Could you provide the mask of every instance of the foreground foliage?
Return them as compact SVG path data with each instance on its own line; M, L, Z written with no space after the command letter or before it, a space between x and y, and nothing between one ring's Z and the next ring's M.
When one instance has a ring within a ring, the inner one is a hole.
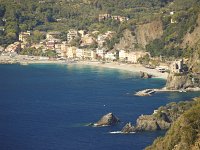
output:
M175 121L169 130L164 137L160 137L156 139L152 145L146 148L146 150L173 150L171 149L178 150L199 150L200 148L200 102L200 98L198 98L193 106L178 118L177 121Z

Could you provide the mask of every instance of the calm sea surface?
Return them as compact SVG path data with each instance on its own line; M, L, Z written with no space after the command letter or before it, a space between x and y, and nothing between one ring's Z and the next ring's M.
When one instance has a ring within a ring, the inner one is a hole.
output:
M200 95L200 93L168 93L156 94L150 97L137 97L133 95L134 92L146 88L158 88L164 86L165 81L160 79L150 79L144 80L140 79L138 75L129 72L102 68L76 65L30 65L26 66L14 65L0 65L0 150L140 150L150 144L157 137L164 134L164 132L146 132L127 135L117 134L111 134L108 132L121 130L125 123L130 122L135 123L137 117L142 114L150 114L158 107L167 103L175 101L186 100L195 96ZM88 123L97 121L103 115L112 112L123 121L118 125L113 127L94 128L85 126Z

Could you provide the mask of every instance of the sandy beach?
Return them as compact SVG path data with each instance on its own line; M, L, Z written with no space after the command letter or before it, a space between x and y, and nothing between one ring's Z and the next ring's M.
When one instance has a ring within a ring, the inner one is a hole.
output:
M146 68L143 66L139 64L125 64L116 62L104 63L99 62L85 61L81 61L77 62L77 64L84 65L89 65L91 66L102 67L116 69L128 71L135 72L141 72L139 71L145 72L152 75L156 78L158 78L167 79L168 73L162 73L156 70L157 69L152 69Z
M34 64L74 64L74 63L78 65L88 65L98 67L103 67L107 68L123 70L133 72L141 72L139 71L145 72L149 74L153 75L154 78L158 78L167 79L168 73L162 73L154 69L145 68L145 67L139 64L128 64L116 62L108 62L104 63L97 61L78 61L72 62L74 61L58 60L54 60L42 59L38 57L33 57L22 55L18 55L14 57L4 56L0 56L0 63L3 64L10 64L19 63L23 65Z

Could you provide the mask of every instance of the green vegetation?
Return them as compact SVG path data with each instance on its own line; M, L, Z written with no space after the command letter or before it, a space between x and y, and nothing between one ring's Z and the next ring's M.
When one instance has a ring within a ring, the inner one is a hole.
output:
M43 33L37 30L35 30L29 38L28 36L27 42L32 43L38 43L42 40L45 39L45 33Z
M193 101L190 103L196 103L192 105L190 109L189 109L178 118L171 127L164 137L160 137L156 139L152 145L146 148L146 150L171 150L175 148L176 146L176 150L187 150L191 149L192 150L196 150L200 148L200 145L196 143L198 143L200 139L199 137L200 131L200 115L199 117L200 111L200 98L197 98L195 102ZM183 101L183 107L187 106Z
M145 55L145 56L138 59L138 61L139 63L144 65L148 65L150 61L150 59L149 55Z
M146 50L150 52L152 56L158 56L162 55L163 56L170 57L174 56L176 58L182 57L186 57L189 58L191 53L192 49L188 47L186 50L180 47L181 42L182 43L183 39L187 32L192 33L194 29L197 25L196 21L197 21L198 14L200 13L200 2L196 0L174 0L174 4L170 5L167 9L174 10L176 14L171 15L164 13L162 17L162 19L164 27L164 32L163 36L159 39L156 39L146 46ZM172 20L175 23L171 23Z
M116 0L114 1L100 0L42 0L5 0L0 0L0 25L4 30L0 30L0 45L6 45L12 43L17 40L18 35L20 31L35 30L44 31L55 30L59 30L63 32L67 32L71 28L79 29L96 30L103 32L110 30L118 31L122 31L120 28L121 22L109 19L102 22L98 22L98 15L101 13L109 13L113 15L119 15L129 17L131 22L136 22L146 20L145 14L150 14L155 11L159 11L159 8L163 7L171 0L153 0L149 1L145 0Z
M20 53L21 55L36 56L40 56L53 57L53 58L57 57L57 56L56 52L51 50L47 50L44 52L41 48L37 49L33 48L27 48L23 49Z

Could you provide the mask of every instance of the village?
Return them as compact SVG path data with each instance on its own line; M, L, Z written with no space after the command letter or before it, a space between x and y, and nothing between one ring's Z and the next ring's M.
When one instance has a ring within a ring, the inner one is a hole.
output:
M116 33L112 31L107 31L106 33L102 34L98 34L96 39L94 35L98 33L98 31L95 31L91 33L87 33L87 31L81 30L77 31L77 30L72 29L68 31L68 32L66 41L62 41L61 39L57 38L61 33L56 31L54 32L47 32L45 36L46 38L38 43L34 43L30 44L27 40L31 35L32 37L32 33L31 31L23 32L20 33L18 41L6 47L5 49L1 48L2 54L2 55L13 56L18 54L25 49L30 48L34 48L35 50L40 49L44 52L49 51L53 51L56 53L56 59L64 59L85 60L101 60L114 61L118 60L122 62L133 63L137 63L139 58L140 58L150 54L149 53L144 51L133 51L129 52L123 49L117 50L110 50L105 47L106 40L110 40ZM76 41L74 40L79 39L81 40L79 42L78 40L79 46L72 45L72 41ZM51 59L55 59L55 58L48 58Z
M107 47L108 41L112 40L118 34L114 31L107 31L103 33L97 30L93 31L69 29L65 37L66 38L61 38L63 33L58 31L49 31L45 32L36 30L37 31L27 31L19 33L18 40L12 44L9 45L5 48L0 46L0 55L1 53L0 63L14 63L18 62L23 64L29 61L52 61L56 62L61 61L96 61L105 63L106 62L114 62L130 64L141 64L140 60L147 58L158 61L159 64L151 64L142 65L148 68L153 68L162 73L169 71L171 69L175 68L175 64L171 62L163 63L162 56L159 58L151 57L150 53L144 50L134 48L130 50L119 48L115 48L111 49ZM103 13L98 15L98 21L101 22L109 19L117 21L121 23L125 22L130 19L127 17L116 15L112 15L108 13ZM35 38L35 32L43 36L38 42L29 40ZM175 12L170 12L171 17ZM173 66L170 66L171 63Z
M4 64L15 63L19 63L23 65L27 65L29 63L64 63L85 61L86 62L99 62L105 66L105 63L116 63L111 66L106 66L109 68L120 68L125 70L134 71L134 68L138 72L146 72L155 76L160 77L166 79L169 71L176 73L181 73L183 66L183 60L178 60L174 62L166 63L161 63L156 66L146 65L141 65L139 60L147 57L153 59L159 59L160 63L162 58L152 58L148 52L140 50L136 50L130 51L123 49L113 49L109 50L106 46L106 41L112 39L112 37L116 35L116 33L112 31L108 31L103 34L101 34L97 31L90 33L84 30L79 30L69 29L66 40L62 40L58 38L61 32L56 31L44 33L45 38L41 40L37 43L30 43L28 39L32 36L33 31L20 32L18 41L12 44L8 45L5 49L2 46L0 49L1 56L0 57L0 63L6 63ZM53 52L54 55L35 55L27 53L22 54L23 51L30 48L34 51L41 50L42 53ZM119 66L119 64L126 64L126 66ZM141 66L130 66L131 64L139 65ZM152 69L156 69L156 72L152 73Z
M114 31L107 31L101 34L100 31L93 31L69 29L65 37L66 38L61 38L63 33L58 31L47 31L49 32L39 31L29 31L21 32L18 37L18 41L13 43L9 45L5 48L0 46L0 63L18 63L22 64L35 63L59 63L87 61L88 62L101 62L102 64L114 62L118 64L138 64L143 66L138 71L152 72L151 69L155 69L158 73L165 73L164 77L161 77L166 79L169 72L177 73L181 73L183 69L183 60L177 60L173 62L163 62L162 56L158 58L151 57L150 53L143 50L138 49L134 48L130 50L118 48L109 49L107 45L109 40L110 41L118 34ZM120 16L114 16L105 12L104 14L99 14L98 18L99 22L109 19L118 21L122 23L130 19L128 17ZM160 63L152 64L150 61L146 64L142 64L141 60L148 59ZM35 41L30 40L39 35L42 36L39 40ZM174 14L174 12L170 12L170 16ZM164 76L160 74L155 76ZM36 32L38 35L35 35ZM134 67L135 70L137 67ZM119 66L116 67L119 68Z

